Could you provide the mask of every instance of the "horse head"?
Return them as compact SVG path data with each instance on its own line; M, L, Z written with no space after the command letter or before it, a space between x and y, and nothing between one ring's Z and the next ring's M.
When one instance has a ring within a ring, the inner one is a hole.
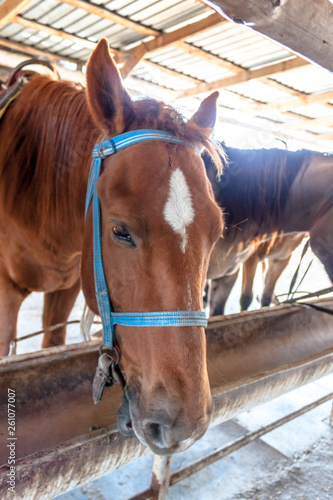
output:
M93 120L105 137L112 137L132 130L157 129L173 133L182 140L181 144L158 141L148 141L132 145L105 159L96 187L101 209L102 252L106 282L115 312L201 311L203 290L211 250L222 233L223 225L221 211L215 202L200 154L190 143L212 148L209 138L215 122L217 92L204 100L195 115L187 122L172 108L151 99L133 102L124 88L117 67L110 56L107 41L101 40L91 57L87 70L87 98ZM186 449L207 430L212 410L212 402L206 366L205 328L199 326L135 327L118 325L116 331L117 346L120 353L120 365L126 379L125 395L117 422L123 434L134 434L156 454L168 455ZM86 220L81 270L83 291L89 307L98 315L93 272L92 214L90 209Z

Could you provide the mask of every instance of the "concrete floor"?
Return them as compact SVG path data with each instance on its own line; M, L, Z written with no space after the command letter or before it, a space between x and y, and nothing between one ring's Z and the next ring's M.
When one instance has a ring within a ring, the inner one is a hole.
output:
M328 423L333 402L328 402L265 436L261 439L226 457L178 484L170 487L168 500L247 500L333 500L333 430ZM252 431L277 419L317 399L333 390L333 374L242 414L233 420L210 429L202 439L185 452L175 456L173 460L173 471L228 443L248 431ZM153 456L147 456L134 463L63 495L58 496L57 500L124 500L149 487L152 468ZM32 294L25 302L20 312L18 326L19 336L41 329L40 321L43 298L41 294ZM311 271L302 284L302 290L313 291L331 285L320 263L315 260ZM277 293L283 293L287 290L299 257L300 250L294 255L290 265L283 274L277 285ZM41 338L37 337L18 344L18 353L40 349ZM237 312L240 288L240 281L238 281L227 304L227 313ZM77 324L68 328L67 343L79 341ZM81 313L82 297L80 297L71 315L71 319L78 319ZM255 281L256 294L260 291L262 279L259 272ZM305 269L312 256L308 255L301 266ZM259 307L256 300L251 309Z

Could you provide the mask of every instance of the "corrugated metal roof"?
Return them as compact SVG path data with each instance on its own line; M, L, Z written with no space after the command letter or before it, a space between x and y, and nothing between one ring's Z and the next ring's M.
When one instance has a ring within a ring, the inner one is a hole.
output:
M276 80L291 88L298 90L307 94L314 94L333 91L333 74L326 70L321 68L309 65L289 72L284 74L280 74Z
M240 26L230 23L212 30L203 34L189 38L188 42L204 49L220 57L225 58L239 66L248 69L252 69L285 59L290 57L290 53L250 30Z
M255 79L241 83L245 70L255 71L294 58L287 50L246 27L225 21L218 25L206 26L203 30L179 39L180 44L163 46L147 54L131 72L132 81L145 84L152 84L159 88L181 93L187 90L192 91L199 84L212 83L211 90L215 81L223 89L223 80L233 77L242 71L236 85L229 86L228 90L222 90L218 101L223 110L234 111L247 117L260 112L261 119L285 122L288 126L293 120L293 112L299 118L316 119L315 133L322 131L326 136L331 130L329 120L333 110L325 102L313 103L293 107L289 115L283 111L272 111L271 107L297 97L333 92L333 75L327 71L308 64L292 70L268 75L271 80ZM103 36L107 38L112 49L125 52L139 44L153 39L155 35L170 33L210 17L214 11L198 0L90 0L87 4L87 9L74 7L64 0L32 0L20 13L19 17L0 27L0 42L11 42L82 63L87 60L91 52L91 42L95 43ZM98 13L88 11L95 5L123 18L118 22L103 18ZM188 97L188 102L198 102L195 98ZM320 119L325 119L325 127L320 126ZM127 20L138 24L126 26Z

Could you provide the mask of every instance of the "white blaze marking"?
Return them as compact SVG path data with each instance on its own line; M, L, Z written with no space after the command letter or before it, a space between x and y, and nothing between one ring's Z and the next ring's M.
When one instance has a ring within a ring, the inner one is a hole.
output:
M172 172L170 180L170 186L168 198L163 211L166 222L171 226L173 230L181 236L181 249L184 254L187 243L187 235L186 231L188 227L194 219L194 211L191 194L185 177L181 170L178 168Z

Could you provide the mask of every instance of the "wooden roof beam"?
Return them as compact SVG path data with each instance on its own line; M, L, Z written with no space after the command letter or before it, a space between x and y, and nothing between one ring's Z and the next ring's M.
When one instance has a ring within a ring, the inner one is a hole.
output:
M140 44L131 51L131 54L127 61L125 61L123 67L122 65L121 72L122 78L126 78L140 61L144 56L146 52L144 44Z
M314 118L304 117L304 119L301 119L286 123L285 124L286 128L290 129L305 128L318 125L319 126L326 126L328 127L333 126L333 116L325 116L327 117Z
M151 92L154 95L155 92L160 93L161 89L163 89L164 94L166 102L173 102L174 100L175 91L169 88L162 85L158 85L140 78L140 77L130 75L126 80L126 88L135 93L139 93L141 96L145 96L150 95ZM145 88L138 91L138 86Z
M7 23L11 21L13 17L19 13L25 6L31 2L31 0L4 0L4 1L0 6L0 27Z
M179 49L197 56L237 73L243 69L240 67L211 54L184 41L191 36L198 35L210 30L215 27L229 23L218 14L214 13L201 20L169 33L163 33L130 20L101 7L82 0L60 0L60 1L81 9L123 26L134 31L139 32L148 36L154 36L154 39L145 43L145 49L146 53L154 52L168 46L173 45ZM119 60L123 58L127 60L126 50L120 51Z
M293 130L286 131L283 123L278 123L274 122L274 131L267 130L267 121L273 124L272 120L262 117L252 117L240 111L232 111L218 107L219 124L230 123L245 128L261 131L269 132L272 136L274 135L278 138L290 139L295 140L299 140L299 138L295 135ZM313 133L304 131L302 140L315 144L317 136Z
M46 33L51 36L57 36L63 39L67 39L76 44L80 44L85 48L92 50L96 47L96 43L77 36L73 35L62 30L56 29L50 26L39 23L23 17L19 15L12 18L12 22L17 24L25 28L31 29L37 32L42 31Z
M143 58L146 53L155 52L167 46L172 45L178 49L236 73L242 71L242 68L232 63L190 44L184 41L191 36L198 35L210 30L215 27L230 23L218 14L213 13L206 18L169 33L163 33L123 17L95 4L92 4L84 0L59 0L62 2L83 10L89 13L97 15L102 18L123 26L134 31L141 33L148 36L154 36L154 39L145 43L145 52L141 51ZM127 62L126 50L120 51L119 58L119 62L124 58ZM138 50L136 54L141 53Z
M92 42L84 38L76 36L62 30L54 28L50 26L42 24L38 22L27 19L20 15L13 17L12 22L17 24L25 28L31 29L37 32L42 31L46 33L51 36L57 36L62 39L69 40L74 43L82 45L86 49L92 50L96 47L97 43L96 42ZM119 50L110 47L110 51L115 55L119 54Z
M169 46L173 46L187 53L205 60L235 73L243 71L241 67L206 51L192 44L185 42L189 37L201 34L212 29L213 28L227 23L229 22L224 20L217 14L212 14L206 18L169 33L165 33L158 36L154 39L145 43L147 53L153 53Z
M191 36L197 35L206 31L208 31L214 27L227 23L229 22L224 20L217 14L212 14L206 18L169 33L159 34L159 32L155 32L156 36L154 39L147 42L141 42L145 49L142 53L142 57L160 50L169 46L173 46L187 53L205 60L211 63L224 68L235 73L243 72L243 69L236 65L184 41ZM134 51L119 51L118 57L120 61L129 59L127 54Z
M1 63L4 67L11 68L15 68L17 65L26 60L26 56L22 54L15 53L0 49L0 59ZM84 84L85 80L85 75L80 70L72 71L65 68L57 64L56 67L62 79L77 83ZM38 63L36 63L38 69L36 70L42 74L50 74L49 70L43 67L38 67Z
M208 92L232 86L252 80L270 76L274 74L280 73L308 65L308 63L302 59L295 57L295 58L273 64L254 70L243 70L239 74L208 83L201 84L192 89L188 89L178 93L178 97L186 97Z
M273 103L266 104L258 106L252 111L255 113L260 113L272 110L277 110L282 112L289 111L298 107L315 103L318 104L326 103L333 100L333 91L320 94L305 94L299 97L294 98L289 100L285 100L281 102Z
M323 140L332 140L333 142L333 133L330 133L326 134L318 134L317 137L318 139Z
M268 77L265 77L261 79L258 79L263 83L269 86L278 90L294 96L300 96L304 94L300 91L296 90L273 79Z
M29 45L24 45L20 43L11 41L0 37L0 47L6 47L13 50L45 59L49 59L52 61L66 61L77 64L79 67L87 63L83 61L77 59L61 56L57 54L39 49Z
M181 41L173 44L176 48L194 56L204 60L215 65L237 74L241 73L245 70L243 68L231 62L221 58L203 49L199 48L192 44Z
M107 9L96 4L92 3L82 0L60 0L60 2L68 4L73 7L81 9L87 12L108 20L116 24L118 24L124 27L143 34L149 36L156 36L159 32L151 28L145 26L113 12Z
M178 72L174 70L153 62L148 59L144 59L144 64L149 66L157 70L165 73L170 75L171 76L185 80L196 85L202 82L198 79L188 75L181 73Z
M152 40L145 42L147 51L151 53L173 44L180 41L185 40L190 37L211 29L214 27L228 23L228 21L225 21L219 14L214 13L207 17L202 20L187 25L177 30L172 31L167 33L160 34Z

